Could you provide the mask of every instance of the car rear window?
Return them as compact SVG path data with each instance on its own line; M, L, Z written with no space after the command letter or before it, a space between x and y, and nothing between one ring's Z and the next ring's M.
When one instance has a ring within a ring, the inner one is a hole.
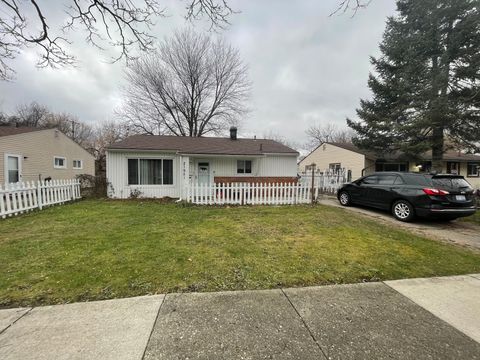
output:
M425 186L431 186L431 182L428 178L423 175L407 174L402 174L402 176L406 184L410 185Z
M452 189L466 189L471 188L470 184L463 178L449 177L433 177L432 180L434 186Z

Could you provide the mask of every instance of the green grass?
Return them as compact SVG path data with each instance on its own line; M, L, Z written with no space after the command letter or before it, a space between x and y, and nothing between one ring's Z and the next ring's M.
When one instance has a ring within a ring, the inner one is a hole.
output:
M180 291L203 291L253 289L355 282L480 272L480 253L429 240L383 225L345 210L326 206L242 207L219 208L186 206L148 201L130 201L88 200L44 210L0 221L0 306L39 305Z

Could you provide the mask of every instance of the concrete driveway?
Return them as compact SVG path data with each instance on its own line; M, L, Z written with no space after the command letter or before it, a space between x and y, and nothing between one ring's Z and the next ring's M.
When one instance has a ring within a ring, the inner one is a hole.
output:
M323 197L318 202L319 204L343 208L343 209L367 216L385 225L393 225L397 228L400 228L411 232L414 234L426 237L434 240L438 240L463 246L478 250L480 250L480 226L465 222L458 221L444 222L422 219L417 219L413 222L409 223L398 221L389 213L384 211L358 206L342 207L335 198L329 197Z
M373 283L251 291L171 294L41 307L0 310L0 360L82 359L149 360L158 359L313 359L317 360L338 359L384 359L419 360L480 359L480 274L451 277L403 280Z

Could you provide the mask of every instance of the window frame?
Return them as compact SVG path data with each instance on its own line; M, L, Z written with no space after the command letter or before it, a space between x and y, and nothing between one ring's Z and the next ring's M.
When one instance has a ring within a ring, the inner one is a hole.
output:
M4 153L4 183L6 184L10 184L9 179L9 178L8 157L16 157L18 160L18 170L17 168L18 176L18 182L22 182L22 168L23 156L19 154Z
M237 159L236 162L236 174L242 176L251 176L253 173L253 160L249 159ZM244 172L239 172L240 167L239 166L239 162L242 161L244 162L243 171ZM246 164L248 163L246 162L250 162L250 172L246 172L247 168Z
M467 162L467 176L465 177L474 178L480 177L480 162L470 161L471 162ZM470 168L471 165L476 166L477 166L477 173L475 174L469 172Z
M53 167L56 169L67 169L67 158L62 156L56 156L56 154L53 158ZM56 163L56 159L62 159L64 164L63 166L57 166Z
M145 157L136 157L127 157L127 161L126 182L127 186L138 187L174 187L176 186L175 182L176 178L175 171L175 157L151 157L153 156ZM162 184L140 184L140 160L162 160L161 170L161 174ZM164 179L163 168L163 161L166 160L172 161L172 184L163 184ZM128 166L129 160L137 160L137 184L130 184L129 174L129 170Z
M72 168L78 170L84 169L83 168L83 160L79 159L73 159L72 164ZM75 162L79 162L80 164L80 166L78 167L75 166Z
M457 175L461 175L461 163L458 161L447 161L446 164L446 173L448 174ZM457 172L452 172L452 167L455 167L456 171ZM451 166L454 165L456 166Z
M341 168L341 163L329 163L329 170L332 170L336 172L339 171L341 171L342 167Z

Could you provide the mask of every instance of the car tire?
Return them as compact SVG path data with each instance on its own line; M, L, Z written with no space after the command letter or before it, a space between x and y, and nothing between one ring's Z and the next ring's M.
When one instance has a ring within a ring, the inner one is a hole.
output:
M342 206L350 206L351 204L351 198L349 193L345 191L343 191L339 193L338 197L339 201Z
M407 222L412 221L415 217L414 209L412 205L407 201L403 200L398 200L393 204L392 209L392 213L395 218L400 221Z

